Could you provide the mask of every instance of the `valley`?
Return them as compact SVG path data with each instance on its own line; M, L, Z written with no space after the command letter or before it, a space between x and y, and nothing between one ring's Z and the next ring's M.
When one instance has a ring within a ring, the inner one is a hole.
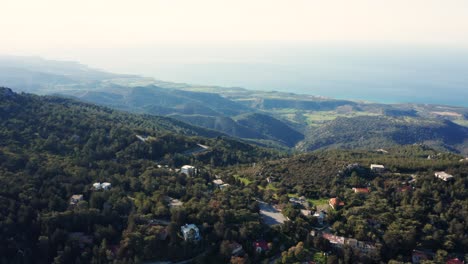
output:
M167 116L185 122L253 142L259 145L294 151L306 151L324 148L360 148L372 150L395 145L414 144L426 144L441 150L454 151L468 155L468 108L425 104L380 104L369 102L338 100L317 96L280 92L253 91L241 88L230 88L171 83L138 76L112 74L88 68L83 65L70 63L67 67L60 68L64 63L36 59L29 63L27 59L20 65L24 68L21 72L11 61L0 61L0 66L8 68L8 63L13 64L10 69L15 69L15 75L11 75L4 81L4 85L35 93L60 95L136 113ZM349 125L357 125L356 129L350 130ZM333 144L328 143L332 137Z

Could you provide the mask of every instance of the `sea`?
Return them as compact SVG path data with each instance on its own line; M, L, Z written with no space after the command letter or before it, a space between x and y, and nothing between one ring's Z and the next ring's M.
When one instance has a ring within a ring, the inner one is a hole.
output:
M383 46L303 45L227 45L158 45L118 50L119 56L112 55L111 51L99 53L98 60L88 60L88 65L97 65L104 69L116 72L138 74L166 81L202 85L211 85L229 87L240 87L248 89L270 91L281 91L322 96L340 99L349 99L385 103L409 103L438 104L468 107L468 49L457 47Z

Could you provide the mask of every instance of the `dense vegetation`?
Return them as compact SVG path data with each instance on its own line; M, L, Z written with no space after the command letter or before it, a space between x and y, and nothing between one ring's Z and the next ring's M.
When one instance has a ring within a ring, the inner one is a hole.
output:
M468 241L468 199L468 163L461 160L459 156L448 153L439 153L426 146L409 146L385 150L386 152L353 151L331 151L300 155L290 158L266 162L253 168L249 167L235 172L251 180L249 185L257 185L264 200L276 203L287 203L290 197L306 197L315 209L324 208L321 198L338 197L346 204L340 210L328 210L327 220L333 233L342 236L376 244L380 246L377 254L365 254L351 248L335 251L336 256L346 263L364 262L368 263L393 260L409 262L412 251L417 249L432 253L434 263L442 263L449 257L467 258ZM302 240L309 249L331 250L330 246L321 241ZM446 182L434 177L434 171L445 170L456 177L453 181ZM383 173L375 173L368 168L371 163L385 164L387 171ZM352 191L353 187L369 188L370 194L359 194ZM288 212L293 220L299 213ZM272 183L267 183L266 177L274 179ZM330 264L339 259L329 258Z
M417 143L424 143L455 151L463 151L468 141L468 128L460 126L448 120L435 120L419 118L389 117L381 117L361 116L350 118L338 118L323 126L312 130L307 139L302 146L302 148L312 150L323 148L368 148L372 149Z
M96 71L89 75L73 66L69 69L60 64L41 74L42 64L33 69L34 80L28 90L50 93L45 87L66 87L67 94L123 110L144 113L148 115L130 114L61 97L18 94L0 87L0 263L139 263L147 261L189 261L197 263L294 263L308 261L320 263L409 263L414 249L425 253L429 260L425 263L443 263L450 258L467 259L468 237L468 162L455 152L467 153L467 128L453 123L468 114L464 108L409 105L389 106L275 93L265 94L234 88L224 96L185 85L160 83L173 89L149 86L139 77L114 75ZM297 146L302 150L333 149L289 156L258 145L292 147L303 139L303 133L307 138ZM329 234L374 246L372 251L365 252L348 244L338 247L326 239ZM184 224L196 224L202 238L197 242L185 241L180 230ZM271 210L288 218L283 224L269 224L264 212ZM185 163L197 167L197 174L189 176L178 171ZM445 171L453 175L455 179L445 182L433 176L435 171ZM9 70L12 83L24 78L24 70ZM109 182L113 186L108 190L96 190L92 184L98 182ZM327 205L331 197L340 199L345 204L334 209ZM376 172L369 169L371 163L385 164L386 172ZM174 119L147 114L162 114L205 127L194 126ZM313 213L327 212L323 225ZM240 254L232 254L232 244L243 246ZM72 205L70 197L81 193L83 198ZM370 193L355 193L351 188L366 188ZM228 138L223 132L246 139ZM298 198L307 201L307 205L297 203ZM213 180L221 180L229 185L221 185ZM129 81L137 84L124 87Z
M240 223L246 226L241 229L243 236L252 234L259 226L255 211L255 204L250 193L239 192L233 200L223 198L210 187L211 177L210 168L235 164L258 162L263 158L273 157L277 153L237 141L221 137L211 139L184 135L196 134L197 129L179 122L164 118L149 118L127 114L66 99L17 94L8 89L0 88L0 97L0 263L54 262L59 263L89 262L100 263L116 259L126 262L157 258L176 259L194 256L202 249L206 250L203 243L197 249L184 244L178 236L180 226L187 221L202 225L207 241L217 241L224 236L224 230L239 230ZM161 228L148 226L148 221L154 217L169 222L170 243L159 241L157 237ZM194 164L200 171L196 179L179 174L174 170L184 164ZM171 211L165 199L169 195L187 203L182 209ZM93 182L112 182L112 189L108 191L92 191ZM83 194L85 199L72 207L68 202L73 194ZM206 151L199 151L198 143L210 146ZM211 200L216 201L216 207L205 207ZM219 235L208 236L214 227ZM144 135L146 141L139 140L135 135Z

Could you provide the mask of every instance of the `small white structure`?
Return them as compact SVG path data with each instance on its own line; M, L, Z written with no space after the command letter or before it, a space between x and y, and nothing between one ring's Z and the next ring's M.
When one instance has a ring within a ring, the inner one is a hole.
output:
M199 230L197 226L193 224L187 224L181 227L181 231L185 241L197 241L201 239L199 232Z
M145 143L149 138L150 137L146 136L136 135L137 138L141 141Z
M111 187L112 186L111 183L107 182L103 182L102 184L101 182L101 188L104 190L109 190Z
M213 183L218 186L222 185L225 183L220 179L216 179L212 181L214 182Z
M452 179L453 179L453 175L451 175L443 171L439 172L435 172L435 177L436 177L443 180L444 181L448 181Z
M375 172L381 172L385 170L385 169L384 165L376 164L371 164L370 167L371 170Z
M96 190L109 190L111 187L112 186L111 183L107 182L104 182L102 183L97 182L93 184L93 189Z
M230 185L225 183L220 179L216 179L212 181L219 189L223 189L229 186Z
M79 202L84 200L84 198L82 194L74 194L76 195L72 195L70 199L70 205L75 205L79 203Z
M196 168L193 166L189 165L185 165L183 166L182 166L180 171L182 174L186 174L188 176L192 176L196 175Z

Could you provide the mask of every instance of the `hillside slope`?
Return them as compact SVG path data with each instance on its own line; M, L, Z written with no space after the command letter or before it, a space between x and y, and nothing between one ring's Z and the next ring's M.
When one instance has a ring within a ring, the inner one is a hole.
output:
M267 139L272 139L277 140L282 142L286 145L293 148L296 143L304 139L303 135L281 121L268 115L255 113L249 113L241 115L234 117L238 124L242 125L260 133L267 136Z
M196 143L221 146L223 141L230 142L231 148L240 150L248 160L258 154L258 158L269 152L240 141L228 139L225 134L191 125L170 118L147 115L140 115L130 114L102 107L57 97L44 97L25 94L18 94L7 88L0 88L0 146L6 146L10 149L13 145L21 148L17 151L25 151L29 149L49 151L58 155L69 155L87 149L87 154L93 153L96 158L106 159L131 156L142 158L157 159L163 158L166 153L172 155L185 152L197 147ZM147 145L141 144L136 135L152 138ZM209 153L213 152L217 149L212 148L203 154L203 160L208 162L211 157ZM233 156L231 162L239 163L232 154L223 151L222 155L228 155ZM96 141L101 142L97 146Z
M424 143L436 147L458 152L466 153L468 142L468 128L460 126L448 120L442 120L419 118L415 119L403 118L397 118L377 116L359 116L361 117L346 118L340 117L320 127L311 130L306 139L301 147L304 150L313 150L323 148L361 148L374 149L393 146L394 145L404 145L418 143Z
M124 113L104 107L56 97L18 94L7 88L0 88L0 245L1 263L110 263L115 259L122 263L132 263L160 258L175 260L191 259L202 251L196 248L180 253L184 242L176 233L185 220L185 214L172 223L171 242L150 240L159 233L154 228L145 233L149 216L171 219L171 210L165 199L167 195L175 196L191 206L187 208L187 215L199 222L196 211L200 212L206 207L208 199L214 198L211 186L211 168L220 168L237 164L250 164L277 156L276 152L232 139L217 132L195 127L173 119ZM233 205L223 203L223 209L210 208L203 215L221 215L226 212L240 218L225 227L239 229L238 224L249 222L258 226L258 215L250 197ZM179 173L180 166L190 164L198 168L198 177L189 177ZM144 243L151 244L151 250L146 250L146 246L128 243L134 236L144 238ZM107 191L96 189L93 183L111 182L111 189ZM207 221L212 225L221 220L211 217ZM116 247L121 248L110 255L105 253ZM233 192L233 197L240 197L239 192ZM99 253L93 248L100 248L104 254ZM204 134L215 138L200 137ZM218 201L223 200L215 194Z

